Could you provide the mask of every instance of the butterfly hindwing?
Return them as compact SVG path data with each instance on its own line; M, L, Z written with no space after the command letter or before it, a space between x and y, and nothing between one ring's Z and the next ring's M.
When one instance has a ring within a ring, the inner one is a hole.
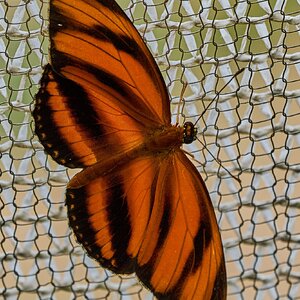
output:
M138 256L139 267L136 272L140 279L150 287L160 299L199 299L226 299L226 276L222 246L214 213L207 190L198 172L182 151L177 151L163 161L157 183L154 203L160 203L159 207L164 206L158 234L153 234L150 223L156 228L157 218L153 218L148 225L149 232L147 241L147 231ZM155 249L153 245L153 240L157 241Z
M222 299L226 293L226 279L222 246L214 214L206 188L196 169L180 150L163 158L144 157L138 158L78 189L68 189L67 194L67 201L70 223L78 239L85 247L91 256L98 260L102 265L117 273L131 273L135 271L142 282L152 290L161 299L206 299Z
M83 244L88 251L90 255L100 261L102 265L118 273L132 273L135 269L135 260L141 244L144 239L144 235L150 219L150 215L154 213L152 208L153 204L149 199L152 199L155 192L152 188L159 169L158 162L149 157L146 157L141 159L137 159L131 163L124 166L92 181L88 184L78 189L68 189L66 200L70 223L79 242Z

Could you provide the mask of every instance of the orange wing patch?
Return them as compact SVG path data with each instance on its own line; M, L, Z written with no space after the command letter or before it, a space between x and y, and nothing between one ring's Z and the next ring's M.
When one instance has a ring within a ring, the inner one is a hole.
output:
M66 201L70 224L78 240L85 248L90 256L94 258L103 266L119 274L127 274L135 272L143 284L151 290L158 299L201 300L226 300L226 274L222 245L212 205L204 183L197 170L180 148L183 142L192 143L196 134L193 124L187 123L182 127L171 125L168 93L157 65L138 33L124 13L113 0L50 0L50 11L51 65L46 66L41 82L41 87L36 97L36 106L33 113L36 125L36 132L48 153L59 163L69 167L80 167L84 169L74 176L67 186Z

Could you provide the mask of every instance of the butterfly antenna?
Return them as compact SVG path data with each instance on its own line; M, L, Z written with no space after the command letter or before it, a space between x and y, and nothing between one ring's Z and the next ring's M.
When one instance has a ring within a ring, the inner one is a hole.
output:
M198 118L194 124L195 126L198 122L203 116L209 108L219 95L230 83L234 79L245 70L245 68L241 68L243 69L238 70L232 77L221 89L215 96L211 101L209 104L204 110Z
M181 104L183 101L183 96L185 91L188 84L185 82L183 82L183 86L181 91L178 107L176 121L176 125L180 124L179 123L179 119L180 111Z
M222 168L233 178L239 183L241 184L241 180L230 172L225 166L223 166L219 159L214 156L213 154L202 141L197 138L197 139L207 151L215 160L221 168ZM201 165L204 165L201 162L196 159L195 159L194 155L183 149L182 149L185 154L189 156L196 162Z

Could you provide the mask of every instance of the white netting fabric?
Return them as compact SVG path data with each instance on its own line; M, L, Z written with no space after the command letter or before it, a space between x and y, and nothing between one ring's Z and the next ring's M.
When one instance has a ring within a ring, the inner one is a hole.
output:
M300 299L300 124L300 6L299 1L242 1L210 0L200 1L118 0L146 40L161 69L172 98L171 110L175 115L183 81L188 83L182 117L195 122L204 109L239 68L246 67L244 71L223 90L197 124L200 142L188 148L201 163L199 170L205 180L215 207L225 249L228 277L228 299ZM64 193L70 172L52 161L44 152L34 133L34 125L31 114L34 104L34 96L38 88L43 66L48 60L48 1L0 0L0 169L1 198L0 203L0 293L4 299L151 299L152 295L138 284L134 276L122 277L111 274L89 258L76 242L69 228L64 203ZM218 164L217 160L234 175L240 178L241 185Z

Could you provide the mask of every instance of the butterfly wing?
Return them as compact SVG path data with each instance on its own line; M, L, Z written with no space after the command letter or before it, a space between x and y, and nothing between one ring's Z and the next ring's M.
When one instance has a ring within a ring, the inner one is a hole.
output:
M119 7L111 0L89 0L83 1L51 0L50 7L51 65L46 66L34 113L37 133L47 152L58 162L70 167L91 167L99 162L108 160L111 156L119 157L142 145L150 131L161 126L170 124L170 112L167 92L159 71L151 55L137 32ZM95 258L104 266L118 273L131 273L135 271L143 283L147 286L161 299L226 299L226 281L222 247L214 214L205 186L198 172L180 150L166 156L140 156L116 168L110 168L100 177L92 180L80 188L67 190L67 203L70 222L79 242L83 244L91 256Z
M110 173L96 179L80 189L67 189L67 203L70 223L79 242L83 244L90 255L96 259L105 267L117 273L131 273L135 271L137 275L144 284L152 290L159 299L226 299L226 276L222 246L214 213L207 190L197 170L180 149L166 156L148 157L140 157Z
M36 106L34 112L36 123L36 131L47 152L59 163L71 167L85 167L107 158L107 149L114 153L119 152L126 152L142 143L145 135L148 131L161 125L170 124L170 111L168 95L160 72L152 56L134 27L124 13L114 1L110 0L79 0L75 1L63 0L51 0L50 8L51 66L46 66L40 90L36 97Z

